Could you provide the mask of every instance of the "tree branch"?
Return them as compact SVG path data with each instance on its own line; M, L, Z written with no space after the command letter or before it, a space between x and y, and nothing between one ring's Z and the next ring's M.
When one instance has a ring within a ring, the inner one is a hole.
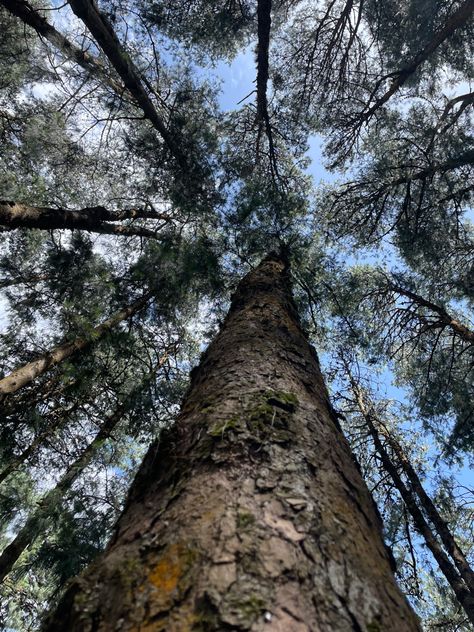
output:
M27 385L50 369L72 356L84 350L101 339L117 325L134 315L146 306L153 296L153 292L148 292L130 305L120 310L97 326L91 329L87 335L63 343L38 357L34 360L14 370L0 381L0 397L12 394Z
M167 222L173 221L170 216L146 209L128 209L111 211L101 206L72 210L32 206L14 202L0 200L0 225L9 230L17 228L32 228L44 230L64 229L75 230L84 230L95 233L128 236L136 236L157 239L156 231L147 228L128 225L116 225L109 223L128 219L155 219Z

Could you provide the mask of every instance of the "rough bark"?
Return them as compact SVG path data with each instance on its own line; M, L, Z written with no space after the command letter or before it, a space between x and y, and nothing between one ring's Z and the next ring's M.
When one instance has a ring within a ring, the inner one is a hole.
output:
M147 293L130 305L117 312L94 328L86 335L64 343L54 348L30 362L14 370L0 381L0 397L12 394L28 384L41 375L70 357L86 349L91 345L101 339L116 326L121 322L132 316L145 307L152 297L152 293Z
M411 516L415 527L422 537L452 589L470 621L474 624L474 594L470 589L469 585L472 580L472 572L460 550L455 544L452 536L446 539L446 528L442 540L448 552L453 554L453 564L439 542L434 531L425 518L420 508L420 504L426 509L426 498L418 496L404 483L395 464L392 460L381 439L376 422L376 416L366 402L362 391L351 376L350 379L357 405L365 420L376 450L386 471L389 475L400 494ZM431 520L433 513L431 509L428 514Z
M0 225L8 229L23 228L47 230L63 229L76 230L84 230L95 233L128 236L138 236L148 238L157 238L156 231L143 227L128 225L115 225L109 222L118 221L129 218L151 218L169 222L170 218L166 215L156 214L144 210L134 209L119 211L111 211L103 207L95 207L76 210L68 210L59 208L41 207L28 205L11 201L0 201Z
M379 517L331 409L315 353L301 329L291 297L288 268L279 256L271 255L240 283L223 327L192 374L192 382L177 421L150 450L139 471L112 540L104 555L70 586L46 627L49 632L132 630L166 632L243 630L280 632L419 631L418 623L394 581L389 554L382 540Z

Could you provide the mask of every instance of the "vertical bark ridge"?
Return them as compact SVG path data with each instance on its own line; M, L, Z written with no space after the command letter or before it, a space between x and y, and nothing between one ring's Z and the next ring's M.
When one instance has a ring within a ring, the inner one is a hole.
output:
M375 632L420 630L416 619L395 583L387 550L382 540L379 517L339 428L333 419L316 354L301 329L291 295L288 265L281 257L272 254L240 282L224 325L192 374L191 385L176 422L149 451L134 482L114 536L103 556L72 584L46 627L47 631L165 631L169 632L241 630L279 632Z

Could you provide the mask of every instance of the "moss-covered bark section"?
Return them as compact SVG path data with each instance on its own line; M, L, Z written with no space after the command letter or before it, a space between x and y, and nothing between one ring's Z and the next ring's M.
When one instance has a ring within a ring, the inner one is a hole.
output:
M316 355L302 331L292 301L287 263L275 255L267 258L242 280L233 298L231 309L221 331L202 358L176 423L149 452L134 483L114 537L104 555L71 585L46 629L55 632L138 631L171 632L239 630L257 632L418 631L418 623L394 581L389 556L382 541L379 517L331 411Z

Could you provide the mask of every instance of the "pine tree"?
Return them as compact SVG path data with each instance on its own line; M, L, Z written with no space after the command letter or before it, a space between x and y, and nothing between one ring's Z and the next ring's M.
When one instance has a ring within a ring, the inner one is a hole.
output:
M241 281L222 329L207 350L194 374L176 424L151 448L138 473L109 548L102 558L69 588L47 630L86 630L93 623L105 629L144 627L157 630L263 628L267 622L275 629L353 630L374 628L416 630L419 624L396 588L390 567L390 559L382 541L378 516L331 410L317 358L302 331L291 296L288 263L279 255L270 255Z

